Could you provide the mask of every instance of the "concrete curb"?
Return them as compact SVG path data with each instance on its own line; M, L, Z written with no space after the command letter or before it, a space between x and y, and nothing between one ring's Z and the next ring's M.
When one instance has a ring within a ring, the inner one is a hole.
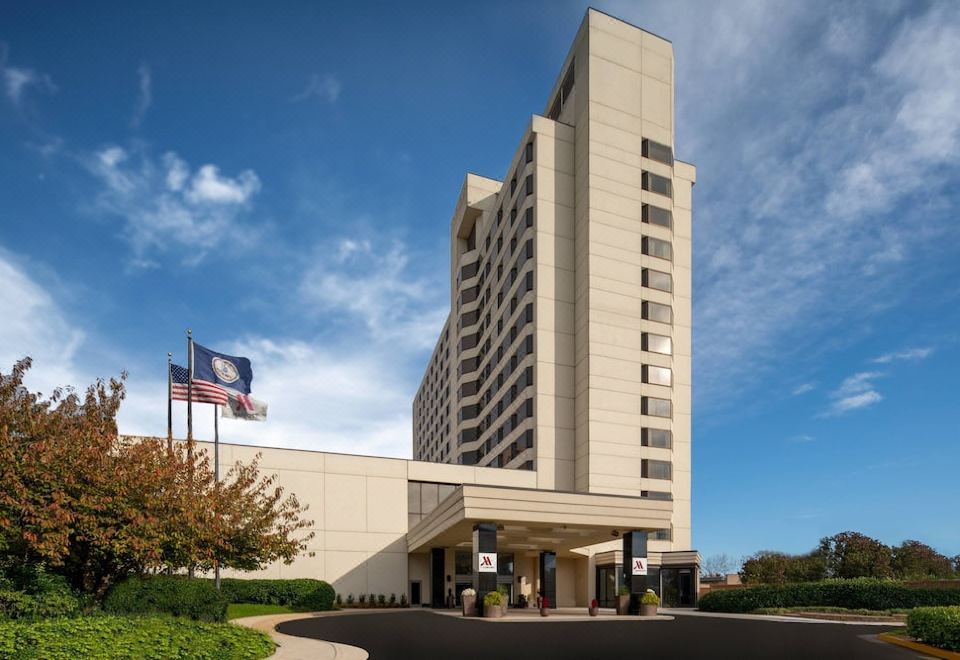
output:
M881 622L868 620L850 621L844 621L798 617L792 616L725 613L703 612L697 610L673 609L664 609L660 611L672 615L736 619L760 621L768 621L815 625L849 625L864 626L897 627L905 626L906 622L886 621Z
M277 660L367 660L369 656L368 652L358 647L332 642L288 635L278 632L275 626L289 621L333 615L341 615L341 612L317 612L313 613L300 613L265 615L238 618L230 622L264 632L271 636L277 646L276 653L270 657Z
M457 610L425 610L439 616L453 617L467 621L472 621L492 623L546 623L588 621L625 621L640 622L669 621L674 620L673 616L660 614L651 617L631 616L619 616L614 614L602 613L595 617L591 617L587 614L580 614L569 611L556 611L545 617L541 617L538 610L524 611L520 612L512 610L505 616L496 618L490 618L470 616L465 617ZM581 611L586 608L577 608Z
M877 637L885 642L915 651L924 655L945 660L960 660L960 653L952 652L909 640L889 633L882 633Z

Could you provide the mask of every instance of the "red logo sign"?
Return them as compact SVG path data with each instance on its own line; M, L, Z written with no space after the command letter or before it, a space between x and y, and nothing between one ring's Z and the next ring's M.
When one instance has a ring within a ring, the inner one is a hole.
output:
M647 558L635 557L632 561L632 569L631 574L636 576L638 575L643 576L647 575Z

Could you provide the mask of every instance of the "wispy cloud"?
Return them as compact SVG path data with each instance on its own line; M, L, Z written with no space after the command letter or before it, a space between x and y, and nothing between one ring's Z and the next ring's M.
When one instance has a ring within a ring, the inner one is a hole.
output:
M175 152L167 152L159 159L154 158L144 146L136 145L129 149L114 144L84 158L84 164L102 185L93 208L95 212L121 217L124 222L124 234L133 248L132 266L156 265L153 255L178 247L187 248L184 263L195 263L203 258L210 249L229 239L234 242L243 234L234 230L240 216L248 210L252 199L260 189L261 183L254 170L246 170L233 177L223 175L215 164L206 164L194 171Z
M884 376L882 373L873 371L856 373L846 378L837 389L832 392L830 396L833 400L828 409L824 412L824 416L836 416L852 411L868 407L880 402L884 398L875 388L874 381Z
M791 392L793 396L798 396L812 391L817 388L815 383L808 382L797 385Z
M299 102L314 99L327 103L335 103L338 99L342 89L342 85L340 81L335 75L331 74L320 75L315 73L310 76L303 90L291 98L291 102Z
M787 438L786 442L789 444L806 444L815 441L815 437L808 434L799 434Z
M152 86L152 75L150 67L146 63L142 63L137 70L139 82L139 88L137 101L134 113L131 119L131 125L134 129L140 126L153 101Z
M57 88L48 74L38 72L31 68L25 67L8 65L8 55L9 49L6 43L0 41L0 77L3 83L4 91L9 101L16 107L20 107L27 89L34 88L45 93L55 93Z
M320 312L338 312L359 320L375 339L395 341L422 349L432 348L447 313L447 299L430 281L412 274L409 253L404 243L395 240L381 246L367 239L345 238L332 245L326 244L319 249L317 263L306 271L300 286L300 295Z
M932 347L917 347L884 354L872 360L873 363L881 364L885 364L897 361L912 361L925 359L935 352Z
M912 266L920 248L958 239L960 228L944 203L936 213L926 207L950 194L960 166L960 28L960 5L949 3L924 5L911 12L897 3L818 5L827 11L812 11L804 4L733 1L720 4L680 2L638 6L625 1L611 11L671 37L677 59L677 157L692 160L699 168L694 210L696 226L694 336L697 365L697 404L702 411L735 395L726 384L741 375L746 382L764 383L763 373L788 359L791 351L825 350L824 334L844 335L877 308L895 303L905 288L896 276Z
M0 370L8 374L13 362L27 356L34 358L35 365L27 380L28 386L49 395L55 387L78 384L75 360L79 349L85 341L85 333L69 320L46 288L29 275L23 265L11 254L0 249L0 309L4 309L4 321L0 325Z

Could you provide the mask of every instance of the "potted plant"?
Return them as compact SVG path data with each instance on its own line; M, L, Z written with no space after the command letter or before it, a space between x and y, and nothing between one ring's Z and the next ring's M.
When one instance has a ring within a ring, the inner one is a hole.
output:
M483 618L499 618L503 616L503 597L499 592L495 591L487 592L483 599Z
M616 609L618 615L625 615L629 614L630 598L630 589L625 585L623 585L618 588L617 605Z
M645 593L642 596L640 602L640 616L657 616L657 610L660 600L656 594L652 589L647 589Z
M501 607L503 615L506 615L509 603L509 590L507 586L502 584L497 586L497 592L501 595L502 601Z
M598 607L598 602L596 598L591 600L591 602L588 611L589 616L594 617L598 616L599 605Z
M471 588L466 588L461 593L462 612L463 616L474 616L476 613L476 591Z
M540 616L545 617L549 614L550 601L548 597L545 596L541 598L540 609Z

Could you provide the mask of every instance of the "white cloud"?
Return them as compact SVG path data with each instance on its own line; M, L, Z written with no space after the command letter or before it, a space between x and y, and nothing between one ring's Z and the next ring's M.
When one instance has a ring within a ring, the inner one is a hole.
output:
M335 103L338 99L342 89L342 85L338 78L331 74L326 74L322 76L318 74L312 74L309 78L303 90L299 93L291 98L291 102L298 102L307 100L313 98L326 103Z
M802 383L794 388L792 391L792 395L796 396L804 394L809 392L815 389L816 385L813 383Z
M139 88L137 102L131 121L131 126L135 128L139 127L152 103L153 98L152 91L152 76L150 67L146 64L142 63L137 70L139 82Z
M38 73L29 68L9 67L1 67L5 91L8 98L14 105L19 106L26 90L32 87L48 93L56 92L56 87L48 75Z
M758 3L745 0L716 3L678 2L639 6L628 1L610 11L673 40L676 61L677 157L698 165L698 182L694 192L694 325L697 407L702 410L744 394L730 380L764 383L763 373L790 358L791 351L825 351L834 346L824 336L841 340L876 308L897 304L905 289L901 274L914 267L921 247L957 244L960 227L946 212L933 213L913 202L937 208L936 200L950 194L960 166L960 66L960 4L931 4L910 19L902 4L839 4L826 11L812 11L802 3Z
M865 408L880 402L884 397L875 390L874 381L884 376L884 374L875 372L860 372L847 377L836 390L831 393L832 402L824 415L829 416L836 416L854 410Z
M116 216L124 220L124 234L134 249L129 265L146 264L155 265L157 260L149 257L178 247L187 248L183 263L197 263L211 249L227 241L243 244L237 238L251 233L237 231L240 217L249 209L252 198L260 189L260 180L252 170L243 171L235 177L223 176L216 165L206 164L193 173L186 162L173 152L168 152L157 162L143 146L136 145L130 150L112 144L85 159L86 167L103 184L93 208L95 212Z
M870 390L865 392L844 397L837 400L830 407L829 414L837 415L854 410L867 407L879 402L884 398L876 391Z
M204 165L196 173L186 194L186 198L195 204L216 204L220 205L245 204L254 194L260 190L260 181L254 172L248 170L243 172L236 178L222 177L217 167L213 165ZM168 173L168 185L170 181L170 173Z
M918 347L895 352L887 353L872 360L872 362L880 364L885 364L896 361L908 361L921 360L930 356L935 350L931 347Z
M7 373L16 361L28 356L33 358L34 365L25 382L33 390L37 390L49 395L55 387L77 384L75 360L78 351L85 341L85 333L69 322L58 305L45 288L28 275L12 256L0 249L0 307L3 311L3 321L0 325L0 371Z
M815 441L815 438L813 436L806 434L797 434L799 435L792 436L787 439L787 443L792 444L804 444L809 443Z
M383 248L363 239L342 239L334 245L324 245L317 253L317 262L304 275L300 288L301 296L320 311L341 313L360 321L376 341L393 341L421 349L433 347L447 314L449 303L443 292L428 280L419 278L411 273L410 257L405 244L395 241Z

